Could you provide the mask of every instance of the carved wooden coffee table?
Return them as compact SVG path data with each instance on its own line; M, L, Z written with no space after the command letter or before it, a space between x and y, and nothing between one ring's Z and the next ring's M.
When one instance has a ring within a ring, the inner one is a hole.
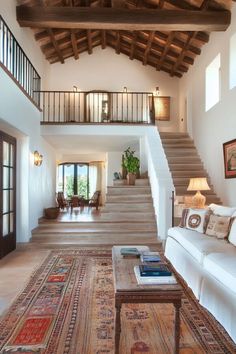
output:
M134 272L134 266L141 263L139 258L125 258L120 255L120 246L114 246L112 249L113 269L114 275L115 297L116 318L115 323L115 354L119 354L119 347L121 327L120 314L122 303L173 303L175 310L175 317L174 336L175 340L174 351L175 354L179 354L180 326L180 313L182 293L182 287L178 284L150 285L142 285L138 284ZM133 246L138 248L146 246Z

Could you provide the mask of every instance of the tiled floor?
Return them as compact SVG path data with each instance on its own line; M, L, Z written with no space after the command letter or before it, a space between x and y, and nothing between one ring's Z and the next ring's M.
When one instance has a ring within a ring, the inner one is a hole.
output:
M17 295L25 286L33 270L37 268L43 261L50 251L46 249L38 249L36 246L35 249L28 249L26 247L19 250L15 250L5 257L0 260L0 316L6 310Z

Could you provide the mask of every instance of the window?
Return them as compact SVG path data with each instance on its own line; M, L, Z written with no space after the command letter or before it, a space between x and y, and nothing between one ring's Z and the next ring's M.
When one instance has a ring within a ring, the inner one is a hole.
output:
M230 89L234 89L232 88L236 87L236 33L231 37L230 42L230 62L229 64L230 68L230 72L229 83Z
M88 168L89 168L88 164L82 163L83 164L75 163L65 163L59 165L57 171L57 191L64 192L65 195L68 196L78 195L88 199L89 189L89 175Z
M207 111L215 105L215 104L219 102L220 98L220 54L218 54L214 60L210 63L206 69L205 76L205 110Z

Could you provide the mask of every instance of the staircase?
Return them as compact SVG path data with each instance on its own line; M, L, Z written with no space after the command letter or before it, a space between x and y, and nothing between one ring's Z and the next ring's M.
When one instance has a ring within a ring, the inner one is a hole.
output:
M203 164L199 156L193 140L192 140L187 133L176 133L164 132L159 134L160 135L167 159L169 164L170 172L171 172L176 192L176 196L192 195L195 193L191 191L187 191L188 184L191 177L206 177L211 190L202 192L206 197L206 204L214 203L221 204L220 200L217 196L211 183L209 176L204 168Z
M32 242L36 242L40 244L49 245L58 244L81 245L90 245L149 244L157 244L157 229L151 194L151 191L148 179L139 179L135 186L127 186L123 180L114 181L114 187L108 187L105 207L101 209L101 214L96 217L94 221L67 222L49 221L44 219L40 222L38 227L32 231Z

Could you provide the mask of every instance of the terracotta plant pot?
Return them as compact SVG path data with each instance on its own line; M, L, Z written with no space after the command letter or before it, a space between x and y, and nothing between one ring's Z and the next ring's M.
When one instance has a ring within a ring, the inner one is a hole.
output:
M52 207L44 209L44 212L45 218L50 219L56 219L58 217L59 213L59 208L57 207Z
M127 181L128 185L135 185L136 175L132 173L128 173L127 176Z

